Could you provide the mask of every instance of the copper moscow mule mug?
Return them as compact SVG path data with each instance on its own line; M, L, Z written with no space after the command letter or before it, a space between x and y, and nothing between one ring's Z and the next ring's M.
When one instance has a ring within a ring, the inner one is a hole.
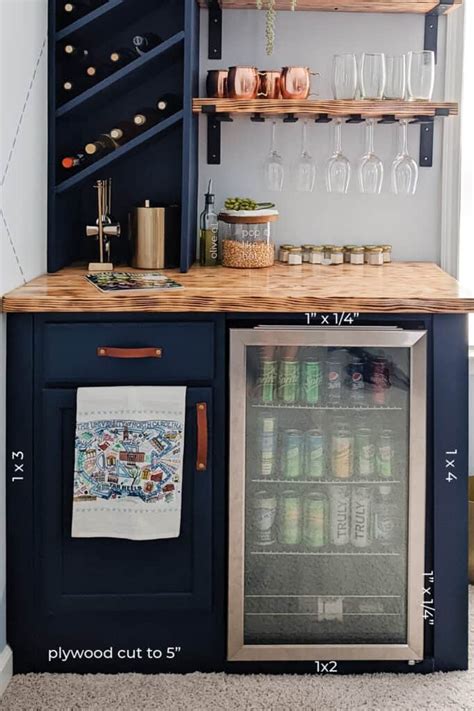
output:
M320 74L312 73L308 67L294 66L296 67L282 67L280 86L282 98L286 99L301 100L307 99L311 90L311 75L316 76Z
M227 86L228 97L234 99L252 100L257 97L258 89L258 71L256 67L244 66L234 66L229 68Z
M226 98L228 94L227 90L228 74L228 69L223 70L209 70L207 75L206 88L207 98Z
M276 70L263 70L259 72L259 79L258 96L270 99L277 99L281 98L280 84L281 72Z

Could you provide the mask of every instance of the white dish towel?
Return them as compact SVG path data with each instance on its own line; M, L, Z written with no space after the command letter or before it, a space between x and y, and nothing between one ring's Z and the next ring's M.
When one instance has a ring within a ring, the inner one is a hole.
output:
M186 387L130 387L117 387L79 388L77 394L77 400L72 537L105 537L144 540L178 537L180 533L182 480L185 425Z

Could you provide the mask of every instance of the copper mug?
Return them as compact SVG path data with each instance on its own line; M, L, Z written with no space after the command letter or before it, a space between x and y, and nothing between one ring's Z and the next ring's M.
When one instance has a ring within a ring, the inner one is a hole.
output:
M280 99L281 97L280 84L281 72L274 70L263 70L259 72L259 81L258 96L270 99Z
M207 75L206 88L207 98L226 98L228 94L227 92L228 70L209 70Z
M282 99L304 100L309 97L311 89L311 76L319 76L319 74L314 73L307 67L296 66L294 67L283 67L281 73L280 87Z
M229 68L227 84L228 97L232 99L251 100L257 98L259 78L257 67L243 66L234 66Z

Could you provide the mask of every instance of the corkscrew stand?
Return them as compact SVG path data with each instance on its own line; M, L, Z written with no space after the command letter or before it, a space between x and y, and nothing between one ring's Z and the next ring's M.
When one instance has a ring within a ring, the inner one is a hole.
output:
M113 271L113 266L111 259L111 237L120 237L121 231L120 223L114 220L111 214L111 202L112 180L108 179L105 180L98 180L94 186L97 191L98 203L98 218L95 225L86 226L86 236L98 238L99 246L99 262L91 262L88 267L89 271Z

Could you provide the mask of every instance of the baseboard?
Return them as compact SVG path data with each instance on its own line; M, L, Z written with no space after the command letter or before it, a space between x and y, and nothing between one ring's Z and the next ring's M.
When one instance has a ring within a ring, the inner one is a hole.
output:
M11 648L7 644L0 654L0 697L2 696L6 689L12 677L13 671L13 656Z

